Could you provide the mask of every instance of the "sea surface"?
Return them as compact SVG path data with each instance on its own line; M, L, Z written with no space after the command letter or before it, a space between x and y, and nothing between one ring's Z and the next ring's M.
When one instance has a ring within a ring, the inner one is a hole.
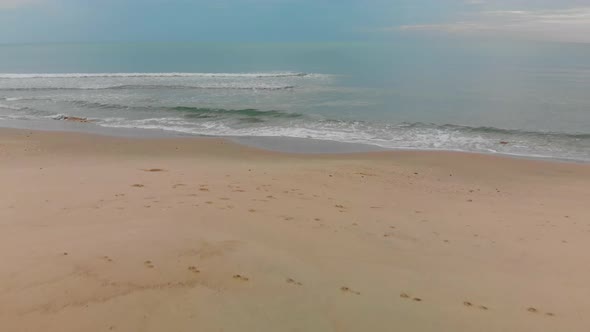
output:
M29 44L0 45L0 126L12 120L58 121L70 116L89 118L102 127L155 129L186 134L245 137L290 137L366 144L387 148L467 151L582 161L590 161L590 45L499 41L483 41L414 37L400 38L386 42L356 43L215 44L210 43Z

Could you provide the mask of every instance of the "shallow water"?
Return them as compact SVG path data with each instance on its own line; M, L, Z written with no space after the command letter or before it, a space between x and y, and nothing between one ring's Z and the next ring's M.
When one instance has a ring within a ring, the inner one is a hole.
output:
M0 120L21 119L56 121L66 116L87 117L106 127L162 129L182 133L202 135L310 138L343 142L369 144L386 148L436 149L496 153L590 161L590 46L569 44L465 42L454 40L415 39L398 39L389 43L263 44L74 44L0 45Z

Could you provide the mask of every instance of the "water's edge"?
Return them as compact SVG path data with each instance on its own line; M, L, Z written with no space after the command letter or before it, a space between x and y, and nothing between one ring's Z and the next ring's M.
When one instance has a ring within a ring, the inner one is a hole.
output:
M351 154L377 152L412 151L423 151L456 152L479 155L487 155L520 159L535 160L581 164L590 164L590 161L550 157L540 157L502 153L489 153L458 150L438 149L383 148L375 145L343 142L307 138L252 136L243 137L233 136L211 136L191 134L157 129L135 128L123 128L105 127L93 124L51 120L1 120L0 128L20 129L41 131L72 132L95 135L138 139L145 138L153 139L162 138L186 138L213 137L222 138L238 144L269 151L293 154Z

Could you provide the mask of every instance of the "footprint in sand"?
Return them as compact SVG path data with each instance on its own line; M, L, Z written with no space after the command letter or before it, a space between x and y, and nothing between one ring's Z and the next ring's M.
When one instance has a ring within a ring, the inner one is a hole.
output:
M113 262L113 260L108 256L103 256L102 259L108 262Z
M413 297L406 293L401 293L400 296L401 298L406 299L410 299L416 302L422 302L423 300L421 298L417 297Z
M291 278L287 278L286 281L287 283L299 286L302 286L302 283L295 280Z
M244 281L249 281L249 278L241 275L239 274L237 274L233 276L233 279Z
M152 262L153 261L148 260L144 262L144 264L146 267L151 269L155 267Z
M532 307L528 307L530 308L527 308L527 311L531 313L536 314L540 313L540 311L536 308ZM554 317L555 315L554 313L550 312L546 312L545 315L550 317Z
M464 306L469 307L474 307L474 305L473 303L468 301L464 301L463 304ZM478 305L477 308L481 310L488 310L489 308L483 305Z
M171 187L174 189L177 189L175 188L186 186L185 184L179 183L180 184L175 184Z
M141 169L145 172L162 172L166 170L158 168L153 168L151 169Z
M133 184L132 187L140 188L145 187L143 184Z
M199 271L195 266L190 266L189 265L188 270L196 274L199 273L200 273L200 269Z
M346 286L342 286L340 289L342 292L355 294L356 295L360 295L360 292L352 290L352 289Z
M257 211L254 209L251 209L247 210L251 213L253 213Z

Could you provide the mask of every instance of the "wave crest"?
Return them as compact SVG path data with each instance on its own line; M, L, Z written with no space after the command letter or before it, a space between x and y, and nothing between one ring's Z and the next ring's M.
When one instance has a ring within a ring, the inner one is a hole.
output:
M303 114L297 113L291 113L282 111L272 110L267 111L255 109L231 109L211 108L189 107L174 107L168 109L184 113L184 118L202 119L215 118L219 118L231 116L243 117L241 119L250 122L259 122L251 119L260 118L261 122L264 121L263 118L274 118L291 119L303 117Z
M175 77L193 77L216 78L269 78L292 77L309 77L326 76L322 74L315 74L299 72L288 72L234 73L184 73L178 72L176 73L72 73L52 74L48 73L18 74L0 74L0 79L27 79L50 78L137 78L166 77L172 78Z
M211 90L230 90L273 91L290 90L295 89L295 86L290 85L282 86L258 85L203 85L201 86L195 85L121 85L113 85L115 86L97 87L27 87L5 88L0 88L0 91L50 91L73 90L123 90L146 89L166 89Z

